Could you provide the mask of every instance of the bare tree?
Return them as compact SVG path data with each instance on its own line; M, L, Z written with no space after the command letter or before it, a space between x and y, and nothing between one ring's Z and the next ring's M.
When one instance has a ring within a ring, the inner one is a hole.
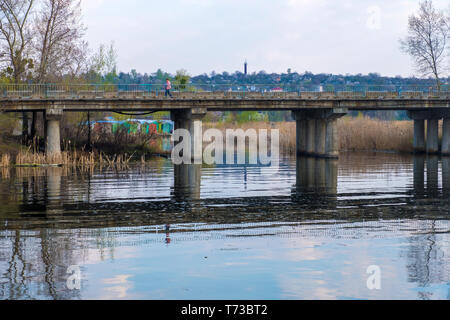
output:
M35 0L0 0L0 47L3 65L6 65L6 70L16 83L23 81L30 75L29 71L34 67L30 54L30 43L31 39L30 32L30 19L31 11Z
M36 59L37 66L36 71L36 82L43 83L52 80L59 79L68 75L73 77L80 74L83 65L87 60L87 44L83 39L85 28L81 21L81 9L79 0L42 0L41 6L35 19L35 37L33 43Z
M400 41L402 50L413 57L418 72L423 76L428 76L433 75L435 80L439 91L441 84L440 78L446 67L445 64L448 63L446 56L447 44L450 35L447 18L444 12L435 9L431 0L425 0L420 5L418 15L413 15L409 17L408 30L408 36L404 39Z
M1 63L6 70L7 74L12 77L14 83L19 83L25 80L31 76L30 70L34 68L33 61L30 56L30 44L31 40L30 31L30 19L31 11L35 0L0 0L0 49ZM28 116L26 112L23 112L22 121L23 143L27 143L29 138L28 133Z

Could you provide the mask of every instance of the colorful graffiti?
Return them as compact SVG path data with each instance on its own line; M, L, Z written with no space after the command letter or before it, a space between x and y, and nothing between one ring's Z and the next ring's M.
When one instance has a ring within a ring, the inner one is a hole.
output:
M92 129L96 132L108 132L114 134L120 130L125 130L129 134L136 134L140 133L147 134L172 135L174 129L174 125L173 121L167 120L153 120L131 119L120 121L114 120L110 120L92 121L91 124Z
M174 122L167 120L157 120L135 119L130 119L121 121L106 118L108 119L97 121L91 121L91 129L98 134L109 134L107 133L115 134L118 132L126 132L129 134L137 134L154 135L155 137L150 141L150 145L156 149L165 152L170 152L172 148L171 137L169 137L173 134L174 128Z

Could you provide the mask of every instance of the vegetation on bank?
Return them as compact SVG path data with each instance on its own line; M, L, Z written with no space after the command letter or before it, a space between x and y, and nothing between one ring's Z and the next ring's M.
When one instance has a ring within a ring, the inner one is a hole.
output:
M379 151L402 152L413 152L413 121L385 121L361 116L355 118L349 117L345 117L338 120L338 127L340 151ZM250 128L257 129L278 129L280 133L280 152L286 154L296 154L296 122L290 122L248 122L243 124L226 122L218 124L206 124L205 127L215 127L221 129L235 129L240 128L245 130Z
M32 148L24 149L17 141L7 148L0 147L0 167L12 165L31 165L35 164L44 165L55 163L70 165L89 165L96 164L111 165L115 164L125 165L132 161L138 161L145 162L146 158L156 154L168 156L167 152L162 151L155 142L162 137L154 135L132 134L119 130L115 134L98 132L92 133L92 142L91 149L87 148L87 134L84 128L74 127L67 132L69 138L64 139L64 145L61 157L57 159L46 157L43 152ZM383 151L408 153L413 152L413 121L385 121L361 116L353 118L348 116L338 120L339 143L341 151ZM203 122L204 131L209 128L216 128L220 130L233 129L253 129L257 130L264 129L278 129L280 133L280 153L290 155L296 154L296 121L285 122L253 121L242 122L237 121Z

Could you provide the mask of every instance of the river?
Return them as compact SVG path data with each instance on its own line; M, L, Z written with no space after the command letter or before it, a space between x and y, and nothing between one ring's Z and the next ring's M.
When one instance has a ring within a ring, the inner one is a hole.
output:
M0 169L0 299L450 299L450 159L392 154L343 153L339 161L283 158L277 167L257 166L173 166L170 160L156 157L144 166L137 164L124 168L26 168ZM370 265L378 268L375 288L367 283L374 274L367 272Z

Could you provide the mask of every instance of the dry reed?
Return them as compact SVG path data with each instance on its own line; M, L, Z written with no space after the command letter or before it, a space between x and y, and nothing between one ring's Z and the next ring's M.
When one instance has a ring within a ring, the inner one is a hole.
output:
M119 155L109 156L101 152L99 153L92 151L88 152L75 150L71 152L62 152L57 155L47 155L43 153L37 153L31 152L29 148L27 151L22 151L17 154L15 165L18 166L31 166L29 167L37 166L67 166L86 167L93 166L98 164L102 166L125 166L129 164L134 154L130 156L126 155Z
M5 168L10 166L11 162L11 158L9 154L4 154L1 156L0 163L0 167Z
M357 118L344 117L338 120L338 126L340 149L342 151L386 151L409 152L413 152L413 125L412 121L384 121L367 117ZM295 154L296 150L296 122L277 122L273 123L265 122L249 122L244 124L222 123L211 123L205 124L205 128L216 128L221 130L242 128L244 130L251 129L278 129L280 134L280 152L286 154Z

